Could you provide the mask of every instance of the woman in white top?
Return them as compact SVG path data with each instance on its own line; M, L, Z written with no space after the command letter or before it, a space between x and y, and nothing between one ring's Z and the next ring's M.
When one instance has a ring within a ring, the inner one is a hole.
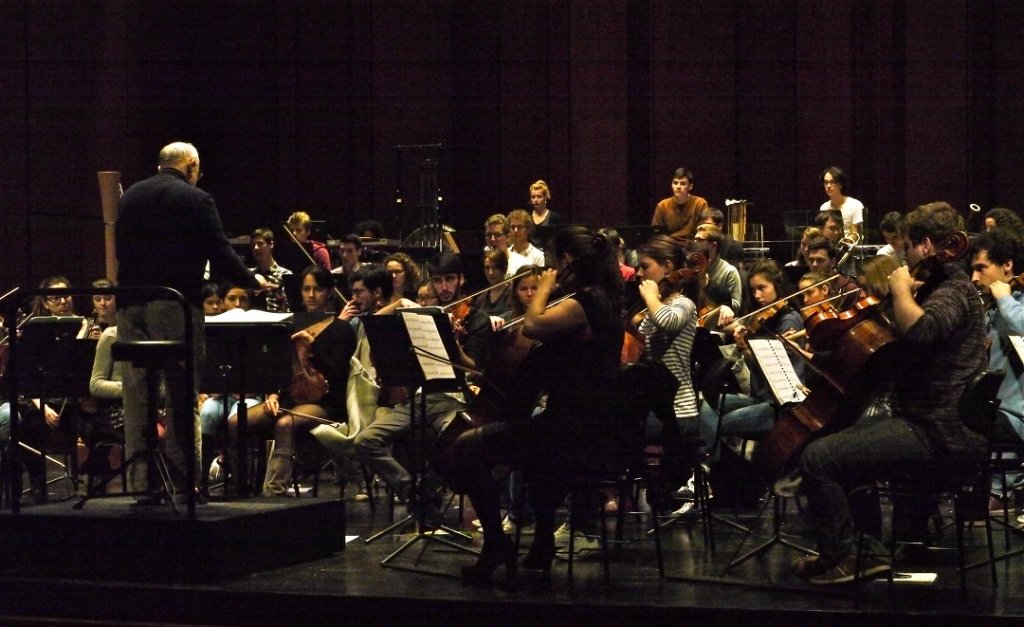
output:
M854 232L862 235L862 230L864 206L862 202L854 198L845 195L844 190L847 186L847 178L845 172L840 167L832 166L825 170L820 177L829 200L821 205L820 210L825 211L831 209L840 210L843 216L844 229L847 234Z

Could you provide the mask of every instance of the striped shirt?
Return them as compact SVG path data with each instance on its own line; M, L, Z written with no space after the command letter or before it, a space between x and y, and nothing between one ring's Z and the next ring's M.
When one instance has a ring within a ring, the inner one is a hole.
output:
M652 358L663 363L680 383L674 399L674 411L677 418L695 418L697 414L697 403L692 380L690 356L695 334L697 315L695 304L687 297L677 294L653 315L649 313L643 319L638 330L644 338L646 354Z

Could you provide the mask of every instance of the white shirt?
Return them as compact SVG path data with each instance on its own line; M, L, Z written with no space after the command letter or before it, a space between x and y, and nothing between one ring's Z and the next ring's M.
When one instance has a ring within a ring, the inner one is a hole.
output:
M545 256L542 250L529 243L524 253L517 253L512 246L509 247L508 264L506 277L511 277L518 273L519 269L527 265L534 265L540 267L544 267L545 261Z
M850 197L846 197L844 203L839 209L843 216L844 227L851 225L863 224L863 215L864 205L857 199ZM831 201L827 201L821 205L820 211L832 210L834 208Z

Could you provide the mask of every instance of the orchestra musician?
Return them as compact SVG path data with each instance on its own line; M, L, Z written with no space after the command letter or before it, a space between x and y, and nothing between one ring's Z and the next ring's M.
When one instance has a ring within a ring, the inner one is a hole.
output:
M335 283L334 276L331 272L319 265L310 265L303 270L300 275L300 283L303 306L307 313L337 313L341 307L334 292Z
M281 390L268 394L264 402L248 412L248 425L255 433L273 431L274 441L273 452L268 462L261 497L287 497L292 483L296 434L309 431L326 420L338 423L347 423L346 394L350 363L356 344L356 335L351 325L337 316L294 333L292 339L297 351L308 349L310 363L315 370L323 374L329 385L319 398L297 398L291 390ZM228 423L229 444L237 441L237 415L232 415ZM316 265L315 272L329 274Z
M253 230L250 236L251 251L256 264L250 271L261 275L269 282L280 287L273 290L269 290L257 295L253 303L253 307L271 312L289 312L288 300L283 288L283 276L292 274L291 270L280 265L274 257L275 240L273 230L268 228L258 228Z
M511 294L512 287L506 282L502 287L497 284L503 281L506 276L508 261L507 255L499 249L491 249L484 251L482 260L485 279L492 288L482 293L475 299L476 307L489 316L494 330L498 330L510 316Z
M987 302L986 317L989 341L989 370L1003 370L1006 374L997 396L1001 400L994 436L996 441L1020 444L1024 439L1024 364L1010 344L1010 336L1024 336L1024 286L1020 281L1021 269L1024 264L1024 242L1005 229L1000 228L980 234L972 243L970 252L973 283L982 291ZM994 478L993 493L1002 494L1007 488L1001 484L1001 478ZM1008 484L1013 485L1019 476L1007 476Z
M807 252L806 257L810 270L828 277L838 273L843 269L837 267L838 257L838 251L835 245L826 237L816 237L809 240L806 245ZM830 285L834 294L847 293L849 294L836 303L836 307L844 309L856 301L856 291L854 281L844 275L832 281Z
M509 250L508 233L509 235L507 215L502 214L495 214L488 217L485 223L485 242L484 251L498 249L508 255Z
M876 501L868 511L852 511L846 490L884 475L890 469L917 463L932 463L938 468L945 459L983 457L987 448L984 438L962 424L957 405L968 383L986 367L985 321L977 291L959 263L944 259L942 245L964 226L961 216L946 202L937 202L920 206L906 216L907 263L916 269L919 286L907 266L898 267L889 277L895 326L907 347L898 353L903 361L892 372L893 416L875 415L874 420L865 415L847 429L832 433L808 444L799 460L809 515L814 526L819 555L800 558L792 568L797 576L815 584L848 583L856 578L854 513L859 527L877 537L881 518ZM894 510L895 540L925 541L928 508L911 502L900 502ZM861 576L868 577L889 572L888 551L876 539L862 565Z
M1024 239L1024 221L1011 209L1000 207L995 207L986 212L984 219L985 231L992 231L998 228L1004 228L1017 238Z
M684 277L673 276L678 271L687 269L686 252L675 238L664 235L656 235L638 248L640 295L646 309L637 328L644 341L646 356L665 365L679 385L671 403L680 434L697 435L697 399L692 380L690 355L697 326L697 304L700 300L702 276ZM653 442L661 436L661 421L652 416L647 419L646 439Z
M310 255L315 264L329 271L332 269L329 251L324 243L310 239L312 220L308 213L300 210L291 214L285 224L297 244L304 247L309 244L311 250Z
M20 441L38 450L44 450L50 433L59 429L66 430L73 428L75 421L72 416L77 410L77 404L71 399L42 399L19 400ZM45 503L48 499L46 477L45 458L23 451L22 461L29 475L31 497L36 504ZM32 316L53 316L62 317L75 315L73 297L69 295L36 296L32 309ZM6 401L0 408L0 441L7 442L10 437L11 407ZM42 280L38 285L39 289L56 288L71 288L70 280L60 275L55 275ZM84 321L79 337L84 337L88 331L87 321Z
M821 205L820 211L836 210L840 212L845 233L861 233L863 224L863 213L865 208L862 202L845 194L845 190L848 186L848 179L844 171L840 167L833 166L826 169L821 176L821 182L829 199Z
M836 209L826 208L818 213L815 219L815 225L821 230L822 234L827 238L836 246L844 235L843 224L843 217L842 212Z
M540 414L510 416L508 421L494 421L462 433L450 448L444 471L453 488L469 495L483 527L484 545L477 563L463 567L462 576L471 581L486 581L498 566L505 565L507 574L516 568L516 549L503 530L500 512L500 489L492 474L497 465L522 468L536 517L535 539L521 567L541 574L546 579L555 554L554 523L556 510L568 493L570 477L579 469L608 453L603 443L616 435L609 426L611 400L607 397L617 370L623 336L619 304L622 283L615 256L607 239L583 227L565 227L551 239L558 270L549 269L540 276L538 289L526 312L522 334L543 343L534 366L552 375L544 378L548 401ZM571 297L549 307L557 288ZM596 511L596 501L593 508L575 502L581 512ZM512 395L523 392L513 387L505 393Z
M708 206L707 201L703 198L690 193L695 182L693 174L687 167L679 167L674 171L671 183L672 196L661 201L656 205L651 224L662 227L671 235L675 237L691 236L695 233L698 222L698 214Z
M213 197L196 187L202 175L198 151L190 143L174 142L161 149L158 159L158 174L130 186L120 199L116 230L116 253L119 266L118 277L122 287L162 285L175 288L193 305L192 319L195 372L201 372L200 361L205 352L201 289L207 259L214 271L243 286L255 288L268 286L266 281L253 275L236 255L226 237ZM167 395L164 451L173 489L179 491L195 487L185 485L189 436L197 418L195 381L185 381L184 364L169 364L164 373ZM160 297L130 295L119 299L117 335L119 343L146 340L181 340L185 334L180 303ZM126 454L129 458L146 449L147 402L144 369L126 367L123 373ZM140 459L133 463L129 471L129 486L133 491L154 490L157 486L147 485L147 463Z
M511 243L508 253L507 276L514 276L522 266L529 265L543 266L545 262L544 251L530 243L530 238L535 228L530 213L522 209L514 209L507 215L508 227L511 237Z
M415 261L407 254L403 252L396 252L388 255L384 261L385 268L392 274L394 285L390 297L392 301L401 298L414 299L417 287L420 283L420 271ZM353 281L350 279L350 286Z
M335 275L336 283L347 299L352 295L348 292L349 286L349 278L361 265L360 257L362 252L362 240L355 234L350 233L343 236L340 241L339 250L341 266L331 268L331 273Z
M728 291L730 299L729 303L722 303L718 316L719 325L724 326L731 323L743 304L743 287L739 270L733 265L724 259L721 254L724 241L724 235L718 227L708 224L703 224L697 227L695 235L695 240L707 242L707 256L709 263L706 273L706 287L721 287Z
M557 226L562 224L561 216L556 212L549 209L548 205L551 198L550 188L543 180L539 180L529 186L529 197L532 210L531 216L532 222L535 226Z
M740 324L731 325L726 331L731 331L744 359L752 366L752 355L747 340L759 334L768 337L782 337L804 329L801 313L786 300L780 300L792 291L784 273L773 259L760 259L750 267L748 281L755 305L760 308L776 305ZM776 412L770 386L758 367L750 367L750 394L725 394L720 425L717 410L705 403L700 408L700 436L707 442L713 442L717 431L723 438L757 439L774 426ZM805 360L791 351L789 357L797 376L803 381L805 377Z
M401 402L392 407L379 408L372 423L366 426L355 438L356 458L385 480L400 500L407 499L411 486L411 474L391 455L391 444L411 428L409 402ZM491 324L487 315L470 306L468 312L463 319L454 321L458 351L457 365L479 371L486 365L491 345ZM432 289L439 306L451 305L461 298L465 280L461 257L447 250L432 258L427 266ZM455 417L456 413L467 407L463 393L433 392L426 395L426 420L436 433L441 433ZM393 313L396 307L412 305L407 301L403 301L377 313L382 314Z
M213 282L205 282L201 288L202 307L204 316L210 316L219 314L221 312L222 304L219 293L219 286Z
M903 216L900 212L893 211L885 214L880 222L879 229L886 243L885 245L878 249L877 254L882 255L894 256L898 259L902 260L904 255Z

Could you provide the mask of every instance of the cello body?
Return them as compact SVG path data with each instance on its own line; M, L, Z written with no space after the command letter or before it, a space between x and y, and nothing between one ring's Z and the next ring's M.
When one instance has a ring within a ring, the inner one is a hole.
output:
M820 379L802 403L781 413L779 419L762 441L753 459L754 465L768 477L777 477L794 464L803 448L814 438L849 426L858 416L866 398L866 383L864 375L887 358L887 354L895 349L897 339L891 327L875 311L871 315L862 312L863 319L838 339L835 350L824 367L829 377Z

